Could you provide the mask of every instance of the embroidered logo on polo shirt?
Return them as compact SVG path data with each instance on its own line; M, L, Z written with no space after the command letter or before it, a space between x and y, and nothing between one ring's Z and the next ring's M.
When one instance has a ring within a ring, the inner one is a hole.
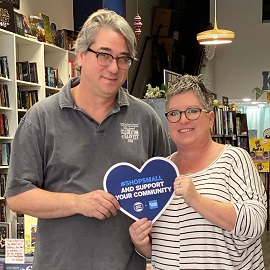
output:
M121 128L120 133L121 131L121 138L128 141L129 142L133 142L139 139L139 124L137 124L131 123L133 124L125 123L120 123Z

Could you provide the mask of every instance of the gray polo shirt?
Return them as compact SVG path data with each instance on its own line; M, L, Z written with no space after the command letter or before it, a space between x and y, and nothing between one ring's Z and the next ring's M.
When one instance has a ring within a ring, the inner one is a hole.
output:
M119 162L128 162L140 168L146 160L154 156L169 156L169 148L167 136L160 120L152 108L140 100L126 93L123 89L119 90L114 107L108 114L105 120L100 125L88 115L77 107L71 95L71 88L79 83L79 79L73 79L58 93L39 102L32 107L21 121L16 132L12 146L11 160L5 197L13 196L38 187L46 190L58 192L70 192L80 194L103 188L103 178L107 170L113 165ZM117 216L104 220L77 215L64 218L38 220L37 235L33 269L38 270L52 269L57 270L91 269L106 270L145 270L145 260L135 252L129 235L128 228L134 221L119 211Z

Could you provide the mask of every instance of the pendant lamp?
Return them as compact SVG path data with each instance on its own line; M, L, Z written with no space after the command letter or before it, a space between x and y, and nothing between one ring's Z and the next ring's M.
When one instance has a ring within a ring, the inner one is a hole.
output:
M217 25L216 12L216 0L215 1L215 10L214 25L214 29L205 31L198 34L197 33L197 38L198 42L202 45L215 45L222 44L231 43L235 36L235 33L232 31L228 30L218 29Z

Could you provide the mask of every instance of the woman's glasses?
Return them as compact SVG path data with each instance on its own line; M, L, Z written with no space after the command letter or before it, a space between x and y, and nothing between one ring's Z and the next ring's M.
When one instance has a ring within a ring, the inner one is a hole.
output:
M202 111L207 113L210 112L204 109L198 108L190 108L183 111L175 110L171 110L165 113L165 115L168 121L172 123L176 123L176 122L180 121L182 114L183 113L184 113L186 118L191 121L196 120L200 117Z

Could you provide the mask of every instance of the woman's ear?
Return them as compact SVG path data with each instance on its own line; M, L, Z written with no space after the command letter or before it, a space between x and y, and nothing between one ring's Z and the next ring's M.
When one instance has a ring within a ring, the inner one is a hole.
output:
M210 111L208 114L209 119L209 123L210 129L211 130L214 124L215 118L215 116L214 111Z

